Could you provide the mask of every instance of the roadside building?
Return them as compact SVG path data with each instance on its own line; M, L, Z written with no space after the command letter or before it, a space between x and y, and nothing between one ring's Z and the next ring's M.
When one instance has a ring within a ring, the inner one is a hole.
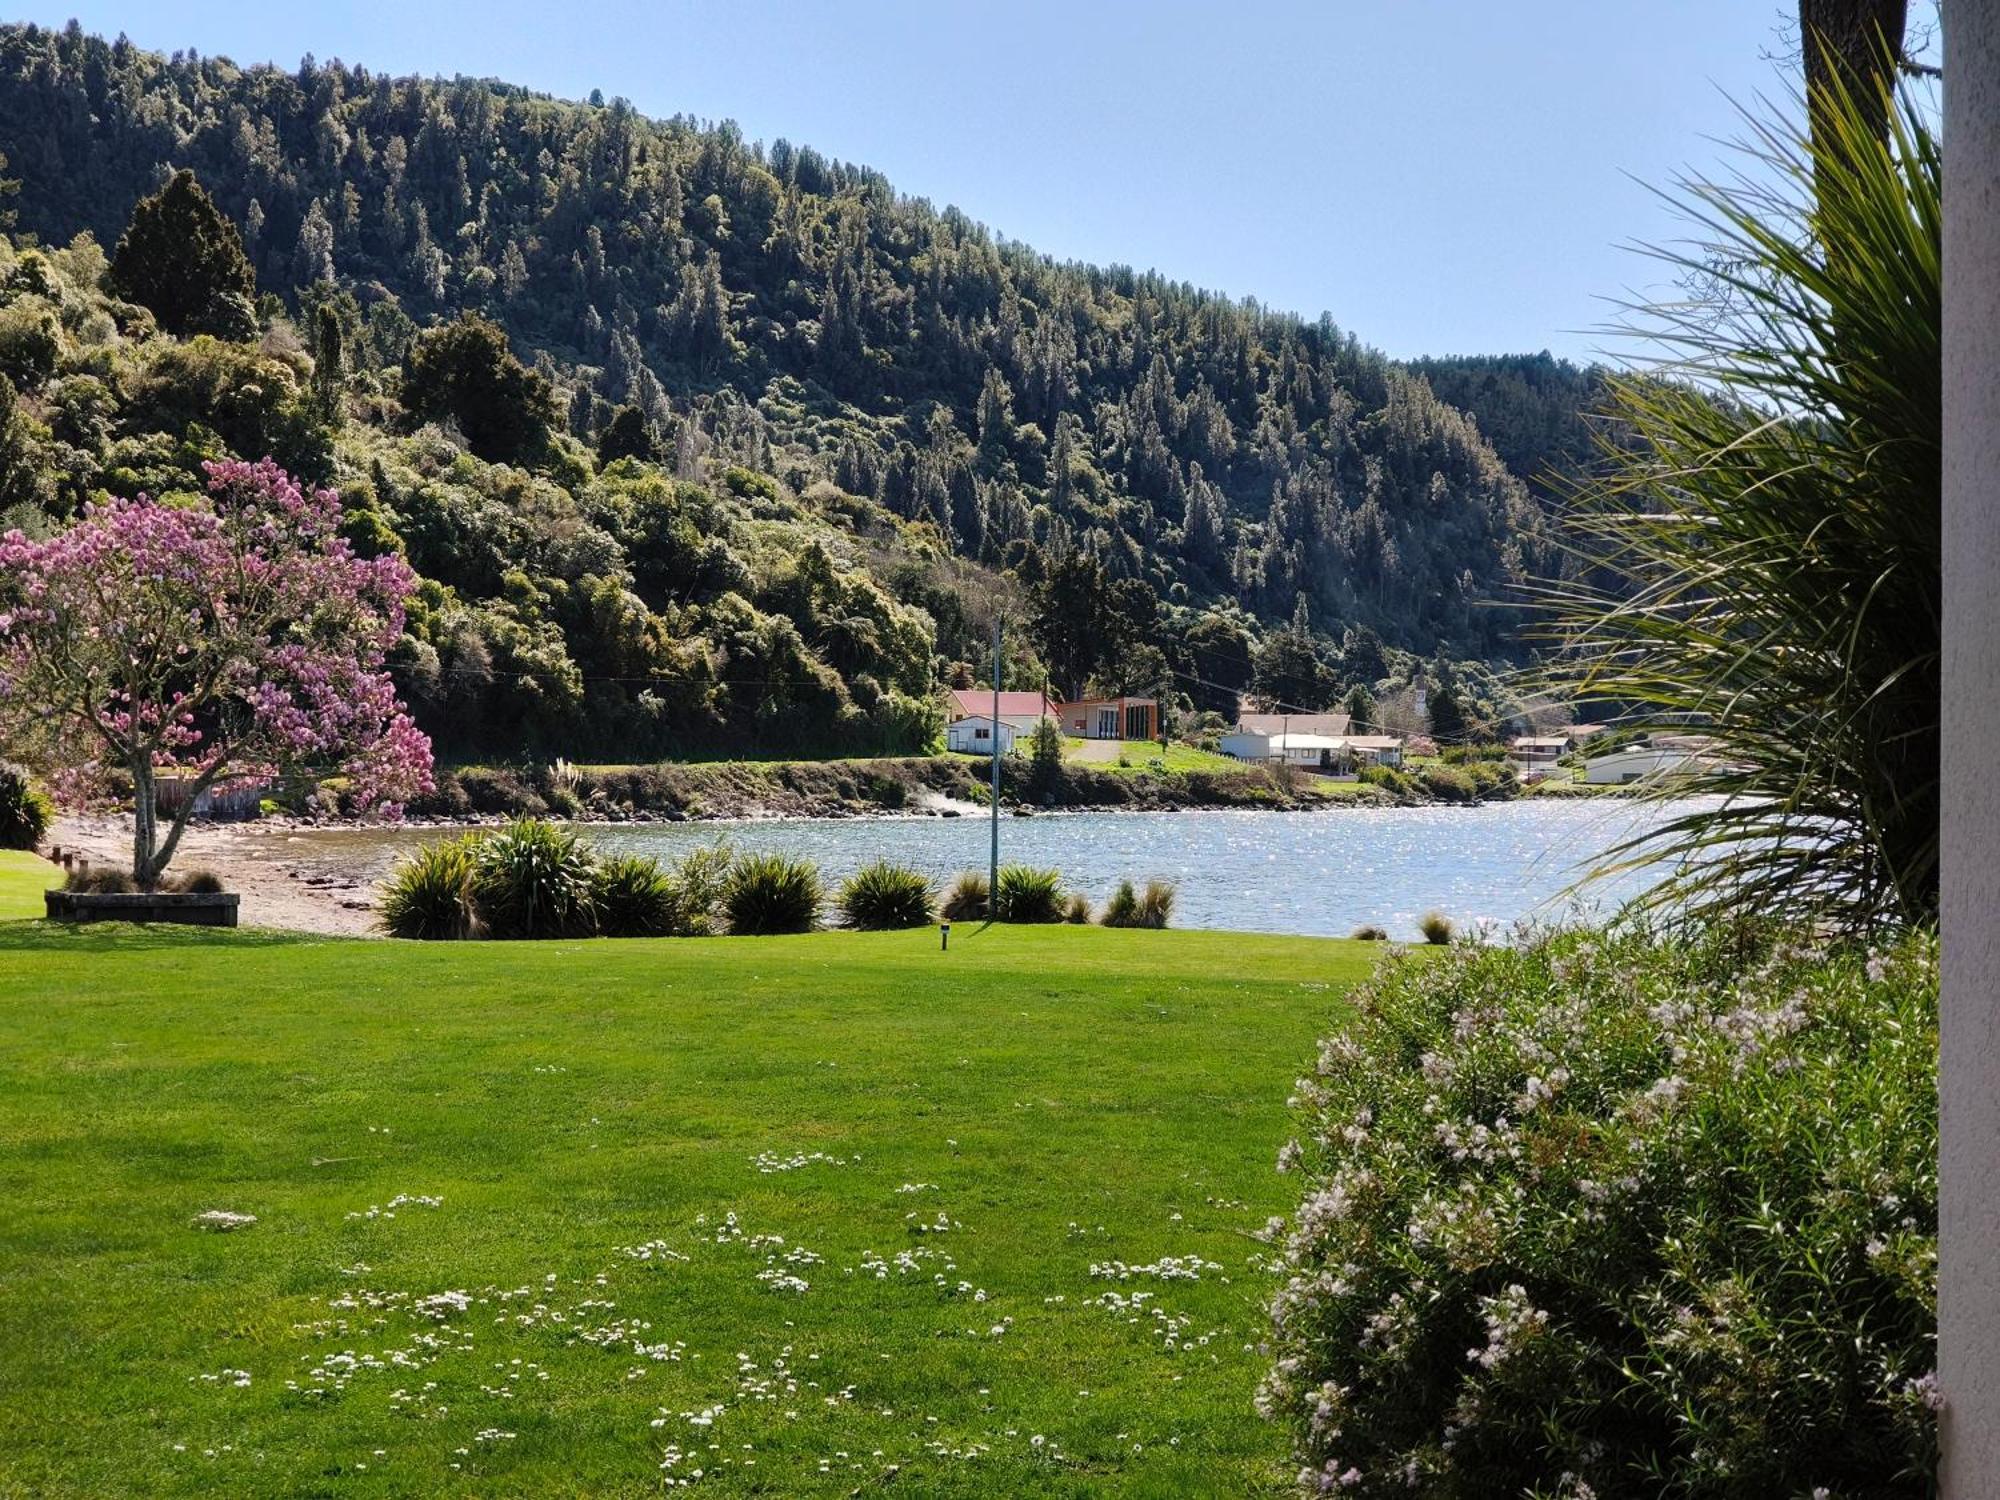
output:
M997 738L999 754L1007 754L1013 750L1017 735L1016 727L1005 718L996 721L988 713L955 719L946 726L947 748L953 752L992 756Z
M998 721L1018 735L1030 734L1041 719L1058 717L1057 707L1044 691L1002 691L999 695ZM951 689L947 715L948 725L969 718L984 716L991 718L994 713L994 694L990 688Z
M1517 736L1510 743L1510 757L1519 768L1523 780L1531 782L1544 779L1556 773L1558 761L1574 748L1574 742L1567 735L1557 736Z
M1116 697L1086 698L1062 704L1057 711L1059 724L1065 734L1088 739L1121 740L1151 740L1159 738L1158 704L1151 697Z

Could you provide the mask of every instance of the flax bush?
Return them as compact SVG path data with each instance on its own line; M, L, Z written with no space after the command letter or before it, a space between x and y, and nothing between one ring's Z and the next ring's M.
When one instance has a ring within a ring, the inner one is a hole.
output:
M822 883L816 864L775 854L753 854L737 860L730 874L723 901L731 933L739 935L769 935L807 932L816 928L823 899Z
M1055 923L1063 918L1065 901L1060 873L1052 869L1040 869L1019 865L1008 865L1000 868L993 904L995 916L999 921L1013 923Z
M51 799L34 783L27 770L8 762L0 761L0 848L33 850L38 847L55 817Z
M1577 931L1507 949L1463 947L1388 960L1296 1093L1302 1135L1279 1158L1305 1180L1296 1216L1274 1226L1283 1281L1272 1302L1274 1363L1259 1406L1290 1429L1304 1490L1362 1497L1918 1497L1933 1493L1937 948L1930 936L1871 952L1750 951L1736 931L1678 940Z
M595 930L594 888L595 860L589 847L572 831L535 819L520 819L474 845L472 895L489 937L525 939L587 935Z
M455 940L476 936L479 926L471 890L479 834L423 845L399 861L383 886L378 922L391 936L416 940Z
M674 935L684 926L679 893L675 883L653 858L635 855L605 857L594 870L592 896L597 932L604 937L648 937Z
M845 925L860 930L894 930L928 925L935 913L934 893L929 880L917 870L878 859L860 868L843 883L837 899Z

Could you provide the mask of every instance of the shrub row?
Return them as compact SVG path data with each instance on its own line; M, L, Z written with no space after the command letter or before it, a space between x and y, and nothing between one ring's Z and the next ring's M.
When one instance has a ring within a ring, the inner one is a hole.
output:
M777 856L737 856L721 845L692 851L669 868L641 855L599 856L571 830L525 818L492 833L477 833L423 846L405 858L390 875L382 894L380 924L393 936L426 940L490 938L705 936L723 931L757 933L810 931L817 924L823 899L816 867Z
M721 844L693 851L669 868L641 855L599 856L573 830L526 818L493 833L476 833L423 846L401 861L382 888L380 922L392 936L417 939L751 935L807 932L819 926L827 894L816 864L776 854L737 854ZM1065 891L1058 871L1014 865L1001 868L997 902L984 875L968 871L940 898L929 879L916 870L877 859L845 880L831 900L842 925L857 930L908 929L943 918L1028 923L1089 922L1089 899ZM1106 926L1165 927L1172 909L1173 888L1156 880L1139 896L1126 881L1102 916Z

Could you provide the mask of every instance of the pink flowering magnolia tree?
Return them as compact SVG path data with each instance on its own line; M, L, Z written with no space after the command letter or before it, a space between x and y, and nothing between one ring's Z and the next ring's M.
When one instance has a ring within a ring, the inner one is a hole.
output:
M347 775L355 801L389 816L431 784L432 750L396 696L384 659L399 636L416 575L397 557L360 558L338 534L341 505L332 490L306 491L268 460L208 464L209 504L171 504L144 497L92 505L68 530L41 542L14 531L0 538L0 740L41 763L64 800L79 803L123 771L134 785L133 879L152 889L169 863L198 796L210 788L296 769ZM157 793L162 775L179 778L183 793L163 816Z

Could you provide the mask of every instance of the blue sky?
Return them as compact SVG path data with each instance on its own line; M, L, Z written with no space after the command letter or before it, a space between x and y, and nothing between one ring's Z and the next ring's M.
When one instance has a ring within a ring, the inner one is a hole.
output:
M624 95L645 113L735 119L751 139L788 139L883 170L901 190L957 206L997 230L1061 257L1130 264L1314 317L1322 311L1391 355L1549 349L1579 358L1605 347L1606 299L1647 285L1649 265L1620 246L1675 236L1675 222L1646 186L1720 163L1737 101L1785 91L1779 27L1790 5L1759 0L1313 0L1203 4L1027 0L996 7L918 0L611 0L607 3L190 3L185 0L72 1L22 18L129 36L136 44L293 65L306 52L391 72L491 75L564 97Z

